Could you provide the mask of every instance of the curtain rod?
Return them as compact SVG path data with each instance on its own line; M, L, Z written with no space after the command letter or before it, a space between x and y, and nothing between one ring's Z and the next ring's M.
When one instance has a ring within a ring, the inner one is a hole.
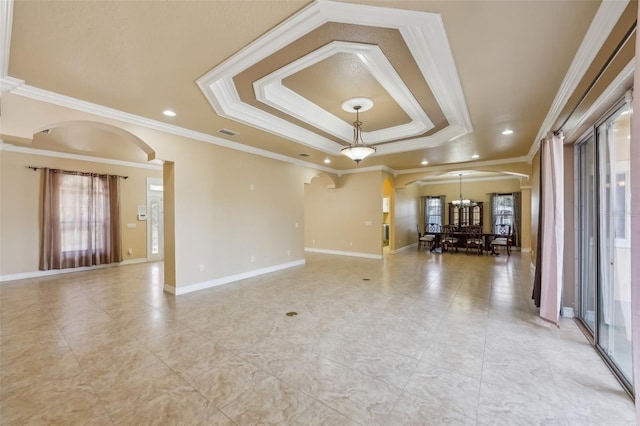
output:
M76 175L88 175L98 177L114 176L120 178L124 179L128 179L128 176L115 175L101 174L88 172L72 171L59 169L50 169L51 171L61 173ZM45 169L46 167L25 166L29 169L36 171L41 169Z
M637 27L637 19L618 44L614 50L610 55L579 99L576 104L559 127L559 128L553 131L556 137L559 133L568 122L580 105L585 99L603 74L623 47L633 34Z

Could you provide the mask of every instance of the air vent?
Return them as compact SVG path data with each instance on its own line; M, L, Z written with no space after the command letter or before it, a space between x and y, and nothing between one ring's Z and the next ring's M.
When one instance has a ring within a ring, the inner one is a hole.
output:
M51 133L51 129L45 129L40 132L44 134L49 134Z
M297 154L301 157L309 157L309 154L303 153L299 154Z
M229 136L234 136L238 134L237 132L228 129L222 128L224 129L219 130L219 133Z

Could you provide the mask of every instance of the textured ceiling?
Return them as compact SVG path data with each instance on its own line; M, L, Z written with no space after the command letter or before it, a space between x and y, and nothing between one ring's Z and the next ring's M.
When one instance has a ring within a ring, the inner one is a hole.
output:
M242 1L122 2L25 1L14 2L8 74L26 85L294 158L324 166L325 158L335 170L354 169L355 163L339 154L339 148L347 144L354 115L340 109L343 101L356 95L371 98L376 105L361 115L366 142L377 145L379 152L363 161L359 167L384 165L396 170L417 169L425 159L432 165L473 168L473 162L520 161L529 152L601 2L597 1L391 1L369 2ZM76 141L47 140L46 135L39 135L33 146L57 150L84 151L109 156L125 154L100 153L98 142L79 148ZM221 107L228 92L216 92L218 85L237 94L230 107L244 111L236 116ZM167 107L178 114L171 118L161 115ZM220 135L219 129L234 130L237 136ZM515 131L510 136L500 134L506 127ZM96 138L105 137L105 129L97 129ZM267 100L256 96L263 89Z

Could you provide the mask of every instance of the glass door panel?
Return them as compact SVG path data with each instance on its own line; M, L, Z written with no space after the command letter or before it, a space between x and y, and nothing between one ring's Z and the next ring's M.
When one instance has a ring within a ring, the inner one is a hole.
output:
M599 253L598 321L597 344L628 383L632 383L631 339L630 238L630 190L629 171L630 149L630 118L629 109L626 105L615 113L597 129L598 141L598 165L599 197L598 201L599 237L598 247Z
M595 170L595 143L592 135L578 147L579 193L579 209L578 213L579 227L579 246L581 263L579 271L580 277L580 306L579 316L587 327L593 336L595 332L596 288L597 269L596 256L596 202L595 197L596 191Z

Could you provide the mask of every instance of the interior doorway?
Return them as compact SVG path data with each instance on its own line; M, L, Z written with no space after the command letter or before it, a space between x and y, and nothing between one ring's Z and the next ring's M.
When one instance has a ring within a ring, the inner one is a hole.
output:
M164 236L163 232L164 226L163 197L164 193L163 180L160 178L147 178L147 257L148 261L159 261L164 259Z

